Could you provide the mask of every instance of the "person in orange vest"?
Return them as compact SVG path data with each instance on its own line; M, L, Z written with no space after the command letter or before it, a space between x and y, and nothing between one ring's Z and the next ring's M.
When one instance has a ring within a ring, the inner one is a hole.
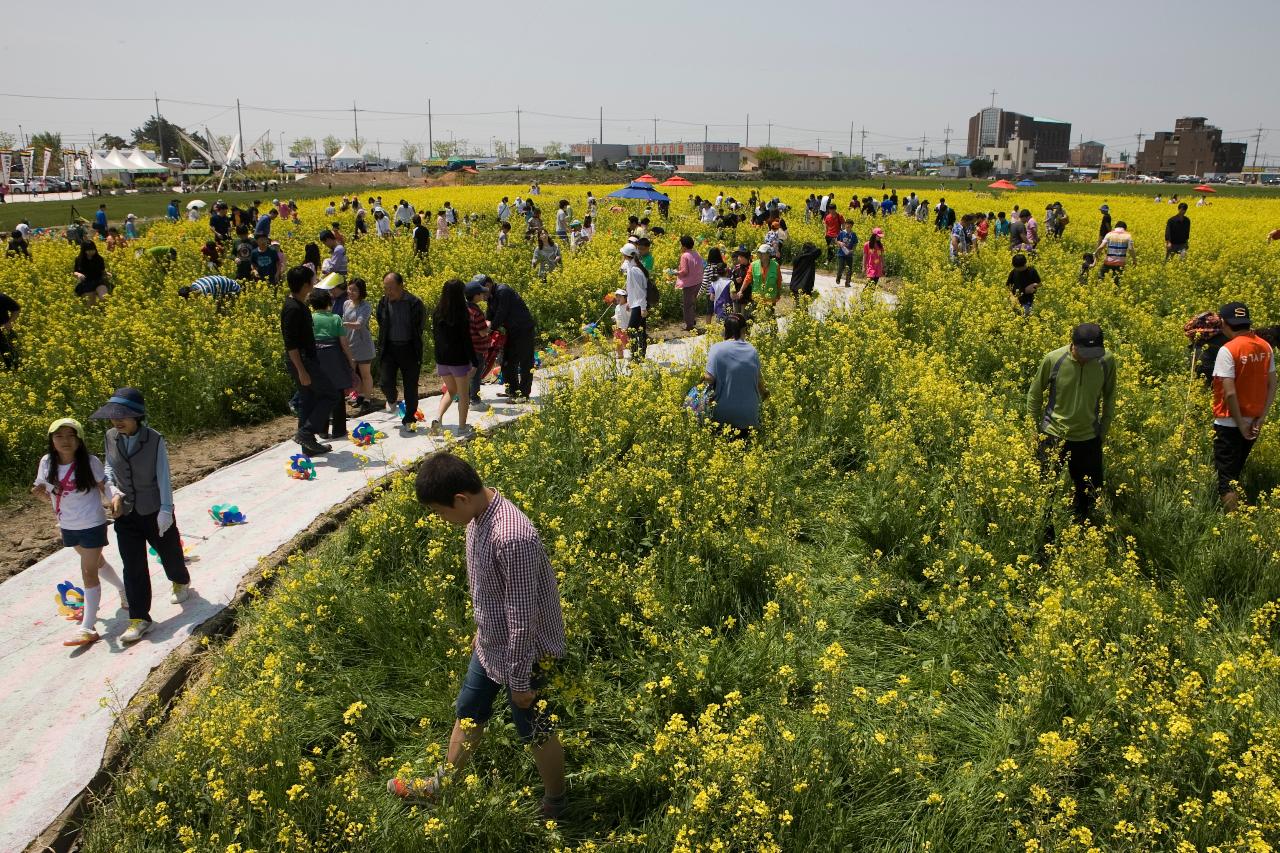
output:
M1218 352L1213 370L1214 462L1218 477L1218 492L1224 508L1230 513L1238 507L1237 481L1251 450L1259 435L1275 396L1277 385L1275 365L1271 345L1253 332L1249 310L1243 302L1232 302L1220 308L1221 331L1228 339Z

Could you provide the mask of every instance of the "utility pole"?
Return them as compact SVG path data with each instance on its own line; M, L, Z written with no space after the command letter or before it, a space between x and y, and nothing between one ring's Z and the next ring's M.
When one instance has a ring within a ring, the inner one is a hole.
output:
M1253 155L1253 161L1252 166L1255 171L1256 169L1263 129L1260 125L1257 129L1255 136L1255 145Z
M428 100L428 146L427 159L429 160L434 158L432 115L432 103L430 97Z
M163 165L166 161L164 148L163 123L161 119L157 93L153 91L153 95L155 99L157 126L157 130L160 159Z
M280 133L280 147L278 157L279 155L280 169L282 174L284 174L284 160L285 152L283 130Z
M865 129L865 125L861 129L861 143L860 156L865 160L865 140L867 135L867 131Z
M1143 137L1144 135L1141 129L1136 135L1137 145L1131 165L1136 172L1138 169L1138 160L1141 154Z
M744 143L743 147L745 148L749 147L749 137L750 117L748 112L746 119Z
M918 170L923 170L923 158L925 155L927 143L927 135L922 134L921 143L919 151L918 164Z
M245 148L245 143L243 131L240 104L238 97L236 101L237 117L237 123L239 139L240 155L242 169L246 167Z
M704 147L703 149L704 163L705 165L706 150L708 145L709 137L709 126L704 123Z
M848 149L847 154L850 158L852 155L852 151L854 135L854 124L851 120L850 127L849 145Z
M767 146L771 146L771 130L772 124L771 122L767 124Z
M522 147L521 128L521 109L518 104L516 113L517 115L517 127L516 158L517 162L521 162L522 158L520 152Z
M949 140L952 130L948 125L944 131L944 164L945 166L949 153Z
M654 137L654 144L657 145L657 118L655 115L653 119Z
M353 122L354 134L355 134L353 143L357 149L357 153L361 153L359 149L361 146L358 131L358 122L356 102L353 99Z
M599 144L603 145L603 108L602 105L599 109L599 132L598 136Z

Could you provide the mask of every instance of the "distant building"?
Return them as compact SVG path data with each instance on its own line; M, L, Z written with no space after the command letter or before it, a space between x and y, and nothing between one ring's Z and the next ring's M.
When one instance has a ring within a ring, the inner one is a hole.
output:
M1222 142L1222 130L1207 123L1205 117L1185 117L1176 120L1173 132L1158 132L1146 141L1136 160L1137 170L1144 174L1162 177L1174 177L1180 175L1201 175L1205 173L1226 173L1239 172L1243 169L1247 144L1240 142Z
M811 150L779 147L775 149L786 155L779 167L780 171L799 174L833 172L833 156L831 152L819 152ZM760 166L757 157L760 148L741 148L741 171L760 171Z
M1070 166L1078 168L1085 167L1098 168L1103 164L1105 146L1101 143L1095 141L1082 142L1070 150Z
M570 154L573 159L591 163L608 162L612 164L629 159L646 163L650 160L661 160L678 167L681 172L720 172L737 171L739 167L739 145L735 142L675 142L622 145L614 144L579 143L571 146Z
M1014 177L1027 174L1033 170L1038 155L1030 140L1013 138L1005 145L984 147L980 152L980 156L991 161L993 165L993 174L1000 177Z
M1014 137L1029 141L1039 161L1050 163L1065 163L1069 161L1071 126L1069 122L1011 112L998 107L990 107L982 110L969 120L966 155L971 158L979 156L984 148L1005 148Z

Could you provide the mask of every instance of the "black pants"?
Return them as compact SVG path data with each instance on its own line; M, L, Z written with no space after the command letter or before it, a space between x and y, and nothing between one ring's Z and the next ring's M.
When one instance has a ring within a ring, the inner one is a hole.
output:
M299 380L292 361L288 362L289 371L297 386L299 395L298 414L298 429L295 435L295 440L302 441L327 432L331 413L335 405L342 400L341 392L334 386L318 359L308 356L302 356L302 363L311 380L310 386L303 386Z
M7 332L0 330L0 361L6 369L13 369L17 367L20 360L16 349Z
M1236 491L1233 483L1237 482L1254 444L1255 440L1246 439L1235 426L1226 426L1214 424L1213 458L1218 477L1218 495Z
M1104 264L1099 267L1098 280L1100 281L1104 280L1105 276L1110 274L1114 283L1118 284L1122 277L1124 268L1123 266L1108 266Z
M154 548L161 560L165 574L172 583L186 584L190 582L176 520L162 537L158 532L157 513L141 515L134 511L114 521L114 529L122 564L122 572L131 619L150 619L152 592L147 549L148 545Z
M644 358L647 350L647 319L642 313L640 308L636 307L631 309L628 326L628 331L630 338L633 358Z
M330 414L330 422L329 435L337 437L345 436L347 432L346 400L341 398L334 404Z
M527 398L531 395L533 378L535 343L535 331L534 327L519 329L508 329L501 369L508 394L514 396L518 394Z
M830 236L825 236L826 246L826 259L828 263L833 259L835 251L836 237Z
M837 256L837 261L836 280L838 285L841 280L841 276L844 275L846 282L851 283L853 270L853 254L841 255Z
M379 384L387 403L395 403L397 399L397 373L401 381L405 406L405 415L402 422L413 422L418 408L419 394L418 387L421 368L421 357L416 346L412 343L387 342L381 356Z
M1100 437L1082 441L1068 441L1044 434L1041 438L1037 454L1042 464L1056 477L1065 461L1074 485L1073 512L1077 521L1084 521L1093 510L1098 492L1103 485L1103 465L1102 442Z

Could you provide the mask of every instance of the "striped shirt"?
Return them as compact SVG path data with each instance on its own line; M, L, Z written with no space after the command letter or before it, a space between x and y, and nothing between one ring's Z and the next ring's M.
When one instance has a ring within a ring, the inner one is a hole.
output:
M190 288L193 293L199 293L209 296L220 297L230 295L238 295L241 291L241 285L233 279L219 275L203 276L191 283Z
M562 658L565 648L564 626L556 577L537 530L520 510L494 490L487 510L468 524L466 535L467 572L477 630L473 647L488 677L516 691L529 690L534 663L546 657Z

